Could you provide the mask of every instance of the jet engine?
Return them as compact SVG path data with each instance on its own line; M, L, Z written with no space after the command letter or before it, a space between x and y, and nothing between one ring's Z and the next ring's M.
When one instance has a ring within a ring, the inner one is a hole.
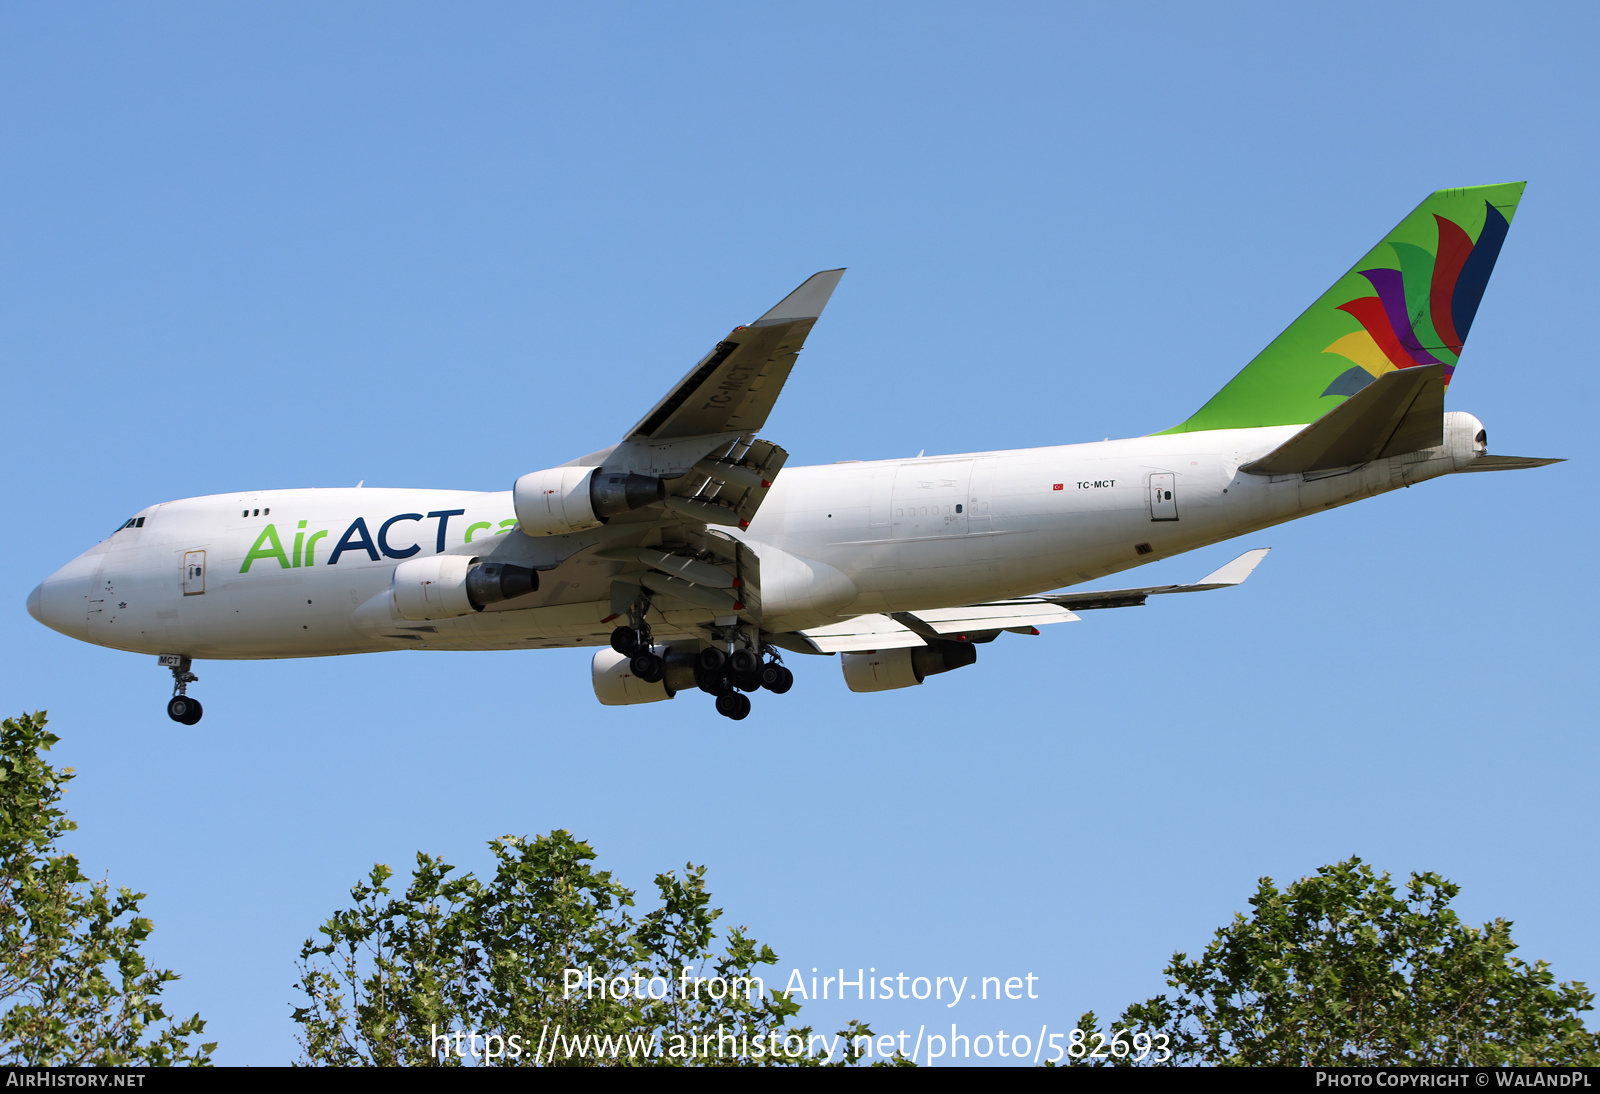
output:
M698 643L690 645L681 644L652 647L649 652L658 658L657 671L661 674L653 681L648 681L635 674L634 658L609 647L596 651L591 664L592 682L597 699L604 705L631 705L674 698L678 691L694 687L697 679L695 669Z
M513 488L513 502L520 532L530 536L560 535L593 528L605 523L610 517L661 502L666 497L666 483L663 479L631 473L615 473L587 467L559 467L527 474L518 479Z
M396 610L407 620L419 621L456 617L480 611L487 605L531 593L538 589L538 571L526 567L484 561L476 557L461 555L437 555L403 561L394 571L391 588Z
M976 647L970 643L934 639L932 644L919 647L882 650L865 653L842 653L842 669L848 688L855 692L875 692L920 685L926 677L975 663L977 654Z

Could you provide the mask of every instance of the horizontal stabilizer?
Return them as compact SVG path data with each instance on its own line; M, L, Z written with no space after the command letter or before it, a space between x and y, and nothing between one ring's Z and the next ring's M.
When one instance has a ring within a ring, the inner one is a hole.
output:
M1480 456L1470 464L1459 469L1457 473L1524 469L1543 466L1561 462L1566 462L1564 458L1543 458L1508 456L1485 454Z
M1376 379L1266 455L1241 467L1242 471L1256 475L1290 474L1352 466L1389 456L1435 447L1443 443L1444 393L1450 373L1449 365L1436 364L1393 370Z

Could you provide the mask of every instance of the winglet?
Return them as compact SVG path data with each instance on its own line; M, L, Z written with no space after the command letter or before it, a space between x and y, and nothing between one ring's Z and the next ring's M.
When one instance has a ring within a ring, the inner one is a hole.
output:
M752 326L808 318L814 319L820 316L845 271L841 268L816 273L809 278L753 323Z
M1271 548L1262 548L1248 551L1192 585L1184 587L1187 591L1199 591L1237 585L1243 583L1269 552Z

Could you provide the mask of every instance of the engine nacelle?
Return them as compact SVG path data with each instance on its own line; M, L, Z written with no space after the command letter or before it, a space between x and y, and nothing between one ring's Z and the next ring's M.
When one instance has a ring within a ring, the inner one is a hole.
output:
M530 568L501 563L484 562L480 558L462 555L436 555L408 560L395 567L391 587L395 608L404 619L416 621L450 618L481 611L486 605L528 594L538 589L538 572Z
M613 516L660 502L666 495L666 484L662 479L630 473L609 472L587 467L560 467L530 473L519 478L513 486L513 502L520 532L530 536L561 535L597 527Z
M591 664L592 683L597 698L602 705L632 705L674 698L675 690L668 686L666 679L652 683L643 681L632 674L629 657L610 648L602 648L595 653Z
M841 654L842 668L847 685L853 692L875 692L920 685L926 677L975 663L977 655L976 647L970 643L934 639L930 646Z

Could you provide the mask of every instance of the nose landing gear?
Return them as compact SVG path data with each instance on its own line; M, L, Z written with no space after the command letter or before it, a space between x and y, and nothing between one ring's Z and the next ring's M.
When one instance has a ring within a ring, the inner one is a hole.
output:
M202 718L203 708L199 700L186 696L187 685L198 681L198 677L190 671L191 659L180 655L161 655L159 661L162 666L171 669L174 681L174 695L167 705L167 713L173 721L190 726L197 724Z

